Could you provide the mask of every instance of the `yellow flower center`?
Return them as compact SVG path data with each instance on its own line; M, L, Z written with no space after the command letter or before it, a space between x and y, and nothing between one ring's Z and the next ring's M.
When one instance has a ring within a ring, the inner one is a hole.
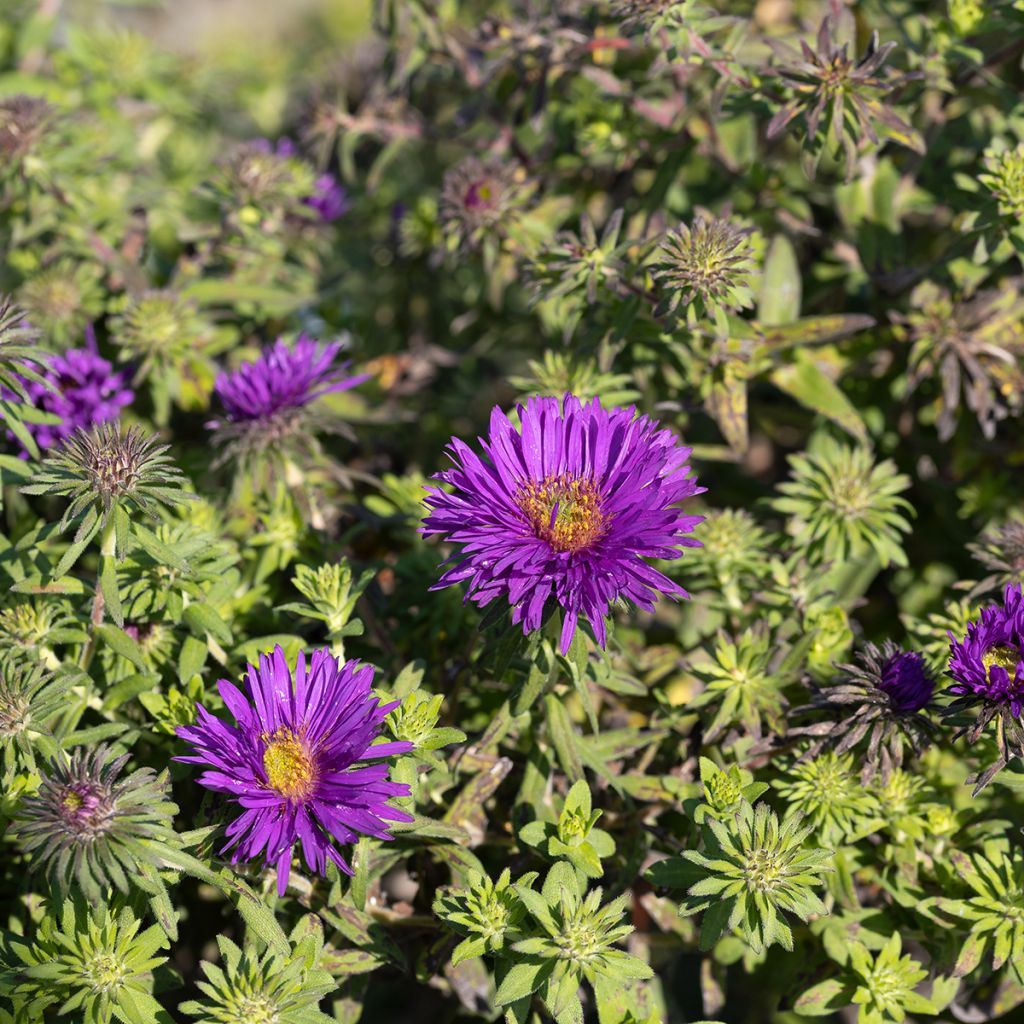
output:
M991 682L991 669L994 664L1003 668L1011 679L1014 678L1016 666L1021 659L1021 654L1016 648L1003 644L994 646L984 653L982 661L986 671L986 676Z
M314 761L304 741L289 729L283 727L263 739L268 744L262 758L269 786L285 798L301 800L311 795L314 787L316 770Z
M541 482L533 481L524 484L517 495L517 503L530 522L537 537L546 541L555 552L574 552L590 546L603 536L609 518L601 511L600 495L594 481L562 475L550 476Z

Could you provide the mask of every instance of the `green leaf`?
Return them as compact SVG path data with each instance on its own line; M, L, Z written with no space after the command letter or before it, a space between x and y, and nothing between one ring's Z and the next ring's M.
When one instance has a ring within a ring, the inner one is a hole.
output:
M799 351L794 354L794 363L776 368L770 375L772 383L807 408L824 416L844 429L860 442L867 442L867 430L858 412L839 388L820 368L809 354Z
M100 589L103 595L107 611L118 627L123 627L124 619L117 580L115 558L108 556L102 556L102 565L99 580Z
M796 1001L794 1009L797 1013L808 1016L824 1016L829 1015L846 1006L850 1005L853 994L852 988L838 979L833 978L822 982L805 991Z
M543 985L553 972L556 963L552 958L533 963L519 963L512 966L505 975L498 988L495 998L496 1005L502 1006L516 1001L530 995Z
M567 776L574 782L583 778L583 766L577 746L575 729L563 702L553 695L548 693L545 698L545 707L547 714L548 734L560 763Z
M107 624L101 624L95 628L102 641L116 653L130 662L143 672L148 671L141 649L137 643L121 629Z
M199 635L209 634L219 641L224 644L231 644L232 636L230 629L215 609L210 605L204 602L196 602L185 608L183 615L184 620L194 634Z
M799 318L801 299L801 275L794 248L786 236L778 235L772 240L765 262L757 319L764 327L792 323Z

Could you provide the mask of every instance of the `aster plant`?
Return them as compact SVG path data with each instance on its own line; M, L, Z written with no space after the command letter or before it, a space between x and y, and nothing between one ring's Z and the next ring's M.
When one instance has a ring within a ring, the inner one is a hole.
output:
M468 582L468 598L482 606L503 597L512 609L512 619L527 633L537 630L554 604L562 609L561 652L567 653L581 616L585 617L602 647L607 637L605 619L613 602L625 599L650 612L659 593L685 598L684 589L645 562L644 558L676 558L680 549L700 544L688 535L703 517L685 514L675 506L701 491L690 473L688 448L634 408L607 411L597 398L585 405L571 394L562 399L534 398L517 408L521 428L516 429L498 407L492 411L489 438L482 442L484 459L453 437L449 451L455 467L434 477L453 490L431 485L425 502L429 511L422 528L423 534L444 536L460 547L436 588Z
M201 965L206 979L197 983L203 998L184 1002L179 1009L190 1017L200 1018L206 1024L239 1024L243 1021L268 1022L275 1024L328 1024L337 1020L320 1011L317 1004L335 988L334 978L321 964L324 943L321 927L308 918L297 923L290 940L291 948L287 956L270 949L260 955L252 948L242 949L224 935L217 937L221 966L206 961Z
M664 297L659 308L671 314L683 305L687 324L693 327L703 318L713 319L718 334L728 334L727 312L736 312L754 305L750 278L755 268L748 232L725 219L698 216L691 225L683 224L669 232L657 254L653 275Z
M917 755L925 748L936 730L925 712L931 701L935 685L920 653L902 649L892 641L886 641L881 648L869 643L858 653L856 663L839 666L844 674L837 680L813 689L810 704L793 710L792 717L818 712L828 715L827 720L791 729L790 736L809 736L814 738L807 756L813 756L826 746L833 748L838 755L855 749L867 739L861 778L866 783L879 769L884 779L902 764L906 746Z
M114 1020L128 1024L170 1024L171 1018L153 995L155 973L168 959L157 954L168 946L168 937L157 923L143 929L142 922L128 906L90 907L83 898L65 900L44 919L31 945L19 939L12 942L15 984L9 992L18 1020L42 1020L45 1010L55 1008L58 1016L74 1015L85 1024L111 1024Z
M897 337L909 343L907 393L914 393L928 384L938 393L934 401L936 427L941 441L951 438L959 423L961 403L966 405L988 440L995 436L999 422L1018 412L1024 402L1024 378L1018 360L1024 349L1024 331L1021 327L1024 303L1017 286L985 290L964 299L955 298L947 289L927 280L912 291L910 312L893 315Z
M259 358L229 372L222 372L216 380L215 393L224 411L223 419L213 422L215 444L223 447L225 455L238 459L242 467L253 468L261 457L270 457L284 468L287 476L295 476L294 458L301 456L308 457L318 452L311 415L318 400L327 395L351 389L367 379L365 375L353 376L348 373L350 362L336 362L343 345L340 341L321 343L301 334L293 343L280 339L262 352ZM287 473L289 462L293 468Z
M706 815L702 831L704 851L686 850L681 857L659 863L651 871L651 877L657 884L688 889L680 911L687 915L703 912L700 935L700 949L711 950L723 934L737 929L756 954L776 942L789 951L793 949L793 931L787 920L787 912L803 920L829 912L815 890L824 884L824 875L831 870L831 850L804 846L814 828L793 817L781 823L767 804L759 803L754 807L744 801L735 813L718 818Z
M927 908L947 929L965 925L969 930L958 953L953 973L959 978L988 968L995 972L1006 966L1018 984L1024 985L1024 854L1018 845L1007 850L1004 842L989 839L980 851L970 854L957 850L950 855L951 893L928 901Z
M911 531L906 515L914 510L901 493L909 487L910 479L898 471L891 459L876 463L867 449L847 446L826 436L815 448L803 454L789 456L793 478L779 486L781 496L773 500L773 508L791 517L789 528L797 544L812 555L826 561L844 562L849 558L874 554L882 566L907 564L900 535Z
M122 774L131 754L113 755L108 746L102 745L93 750L77 748L69 755L57 755L43 775L38 793L25 800L15 826L19 844L29 858L29 866L46 874L56 892L69 893L75 885L94 903L103 901L112 887L127 895L142 875L149 880L147 891L160 887L154 876L163 845L176 843L171 822L178 807L168 799L167 773L157 774L149 767Z
M946 692L953 699L942 711L956 725L955 737L965 737L973 745L994 721L999 755L996 761L970 778L976 793L986 786L1010 761L1024 756L1024 599L1020 585L1006 586L1001 604L993 604L982 609L979 619L970 623L962 640L950 635L950 655L948 673L952 681ZM973 723L961 724L962 716L974 713Z
M789 774L776 784L777 791L786 802L788 815L812 824L815 836L822 842L834 846L851 842L877 831L880 823L882 810L873 793L865 788L855 772L851 755L840 756L831 750L816 757L794 765Z
M622 921L630 897L625 894L603 905L601 887L583 893L575 871L568 863L560 862L549 871L539 892L521 883L516 886L517 894L527 910L529 926L527 936L514 944L512 948L518 959L501 978L494 1000L500 1006L519 1006L511 1011L521 1020L532 993L537 993L552 1016L561 1024L584 1019L578 991L584 980L595 986L604 977L619 984L628 979L645 979L652 975L651 967L615 946L634 929Z
M843 157L848 181L852 178L859 149L868 141L877 147L882 139L892 139L923 154L924 142L912 126L893 110L891 95L917 76L883 71L889 56L896 47L895 43L880 44L878 32L873 32L863 56L858 59L849 55L849 43L838 44L833 20L827 17L821 22L813 48L801 39L799 53L787 44L771 41L781 63L766 69L786 90L786 99L768 125L769 139L780 135L799 118L804 128L804 146L811 156L806 165L813 170L824 152Z
M243 812L228 825L222 854L230 851L232 864L259 858L276 870L279 895L287 890L294 847L301 839L304 858L311 872L323 875L331 862L350 875L353 871L334 844L355 842L361 835L390 839L389 822L412 821L409 815L389 805L389 800L407 794L408 786L388 781L387 758L410 751L413 745L405 741L374 743L386 716L399 702L382 705L371 691L373 668L351 661L342 665L325 649L313 651L308 668L304 651L291 669L280 646L249 667L244 692L228 680L218 682L218 692L237 724L224 724L200 704L196 725L178 728L178 735L196 751L177 760L204 767L198 783L237 802Z
M935 1002L916 991L929 972L909 954L902 954L902 939L899 932L893 932L880 950L874 954L860 942L853 942L848 949L848 962L844 974L814 986L797 1000L795 1007L798 1013L810 1016L830 1015L847 1006L856 1006L856 1024L901 1024L909 1014L935 1015L940 1009Z

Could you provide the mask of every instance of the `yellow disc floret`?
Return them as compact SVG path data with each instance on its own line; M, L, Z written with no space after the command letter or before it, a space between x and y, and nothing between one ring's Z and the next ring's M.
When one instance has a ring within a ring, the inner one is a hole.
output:
M1015 673L1016 666L1021 659L1021 653L1015 648L1004 643L993 647L986 651L982 657L982 662L986 671L986 676L991 682L991 668L995 665L1002 667L1012 679Z
M562 475L546 477L543 481L531 481L524 484L517 495L517 503L529 521L537 537L546 541L555 552L575 552L593 545L604 533L609 519L601 510L601 496L595 483L591 480Z
M269 786L285 798L299 800L304 799L312 793L315 784L316 768L314 760L305 741L289 729L283 727L263 737L267 745L263 757L263 764Z

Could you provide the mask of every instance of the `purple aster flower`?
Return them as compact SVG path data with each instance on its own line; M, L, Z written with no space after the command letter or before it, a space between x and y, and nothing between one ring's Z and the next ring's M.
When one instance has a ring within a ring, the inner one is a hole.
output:
M1020 718L1024 707L1024 598L1019 584L1006 587L1002 606L992 605L983 609L979 620L968 625L966 636L960 641L951 634L949 671L954 680L948 692L959 697L972 697L1005 707L1014 718Z
M52 387L30 380L25 383L30 403L42 411L59 416L62 422L54 424L25 424L41 449L51 449L80 429L87 429L97 424L117 419L122 409L134 400L134 392L127 384L123 373L114 371L110 362L99 355L94 332L88 327L85 347L50 356L42 374Z
M214 387L231 423L265 422L299 411L324 395L349 389L368 379L367 375L347 376L349 362L335 364L335 358L342 347L340 342L321 344L302 334L291 346L280 339L254 362L244 364L237 371L220 373Z
M922 657L919 653L910 651L899 651L885 659L882 664L880 677L877 684L879 689L888 695L891 708L899 714L912 714L925 708L931 699L934 688L934 683L927 671Z
M688 466L689 449L682 446L674 434L632 408L607 410L596 399L585 405L570 394L562 400L537 396L518 408L521 430L516 430L498 407L492 411L489 438L480 442L486 458L479 457L455 437L448 449L455 467L434 477L454 487L454 494L432 486L425 501L430 510L421 532L443 535L462 548L433 590L466 581L469 599L482 606L503 595L512 607L512 618L527 633L540 627L547 602L555 601L564 611L560 650L567 653L581 615L588 619L601 646L606 640L604 619L612 602L623 598L650 612L659 593L687 598L686 591L647 563L644 558L676 559L680 548L701 546L687 535L704 517L684 514L676 505L701 491Z
M347 193L345 189L332 174L326 173L319 176L315 181L313 193L304 200L305 204L317 212L322 222L329 223L338 219L350 208Z
M262 857L268 865L276 865L279 895L286 891L294 845L301 840L303 855L310 870L323 875L329 859L347 873L353 873L333 842L354 843L362 834L389 840L388 821L412 821L407 814L388 805L388 799L409 794L407 785L387 781L388 766L378 761L413 749L410 742L373 743L386 716L399 702L381 706L371 691L373 668L351 660L342 665L325 648L314 652L307 672L305 653L298 656L293 677L280 646L260 657L259 667L249 666L246 693L224 679L218 683L219 692L238 725L227 725L198 705L197 725L178 728L178 735L194 746L197 753L177 759L207 767L197 781L206 788L227 794L243 811L226 829L228 842L221 852L232 850L232 863Z
M1024 630L1024 601L1021 584L1006 586L1002 605L991 605L983 609L979 619L968 624L966 636L960 641L950 632L950 660L948 670L954 681L947 691L954 698L942 712L957 726L952 738L963 736L973 745L991 721L997 719L998 758L985 769L968 778L976 795L1004 767L1014 758L1024 758ZM977 712L974 720L963 725L964 712Z
M810 737L813 741L800 760L812 759L827 745L841 755L865 744L862 778L866 784L880 768L883 779L887 781L893 769L902 766L905 746L918 754L930 741L935 726L923 712L931 700L935 685L920 654L904 650L888 639L881 648L868 642L857 655L855 663L838 666L842 674L836 681L812 689L811 703L794 709L789 713L794 720L809 714L825 714L827 718L787 730L787 737Z

